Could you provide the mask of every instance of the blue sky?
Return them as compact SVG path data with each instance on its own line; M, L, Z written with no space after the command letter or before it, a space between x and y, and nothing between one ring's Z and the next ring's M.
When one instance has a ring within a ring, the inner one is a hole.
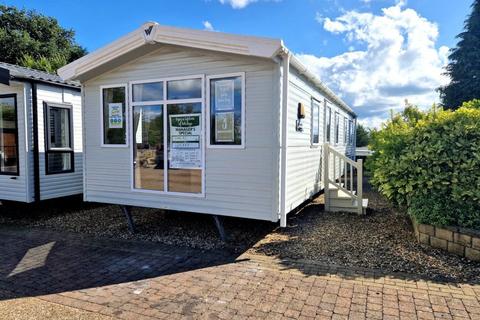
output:
M162 24L199 29L211 26L218 31L280 38L335 91L339 93L355 109L368 125L375 126L386 117L389 109L402 107L404 98L425 108L438 99L433 89L448 80L440 76L448 48L456 44L455 36L462 30L463 22L470 10L471 0L261 0L193 0L171 1L64 1L42 0L14 1L0 0L0 3L36 10L46 15L56 17L62 26L74 29L79 43L92 51L136 28L145 21L154 20ZM372 83L365 85L363 81ZM400 50L401 54L394 53Z

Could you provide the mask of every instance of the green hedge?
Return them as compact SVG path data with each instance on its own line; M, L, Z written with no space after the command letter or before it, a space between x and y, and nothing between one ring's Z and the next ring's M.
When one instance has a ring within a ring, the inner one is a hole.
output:
M427 112L422 112L410 105L400 114L395 115L379 130L372 132L371 147L375 152L367 164L373 175L371 180L381 193L396 204L407 206L409 212L418 222L440 226L451 225L480 229L480 99L465 103L457 112L433 109Z

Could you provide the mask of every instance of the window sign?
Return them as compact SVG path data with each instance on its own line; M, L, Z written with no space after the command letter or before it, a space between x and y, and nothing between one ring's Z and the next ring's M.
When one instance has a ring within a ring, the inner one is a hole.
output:
M109 106L109 123L108 128L113 129L123 128L123 112L122 103L110 103Z
M171 139L170 142L170 152L169 167L173 169L197 169L202 167L201 138L201 114L183 114L179 115L170 115L169 118Z
M215 121L215 141L220 142L234 142L234 112L225 112L223 113L216 113Z
M208 145L211 147L215 146L224 147L243 148L245 141L245 123L244 125L245 111L244 90L245 82L243 73L238 73L227 75L215 75L207 78L208 83L209 105L209 116L207 120L208 132Z
M126 137L126 129L127 117L125 108L126 104L126 87L122 86L117 87L102 87L102 98L103 102L102 109L102 126L103 130L102 145L117 146L124 146L127 144Z
M216 81L215 86L215 107L216 111L234 110L234 80L229 79L227 80L222 80Z

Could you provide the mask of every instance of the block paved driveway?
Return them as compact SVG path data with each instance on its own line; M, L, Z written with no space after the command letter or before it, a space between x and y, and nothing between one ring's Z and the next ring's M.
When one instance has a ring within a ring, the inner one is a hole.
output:
M480 286L465 284L440 284L400 275L390 276L368 270L343 268L321 265L305 261L279 261L269 258L244 254L239 256L219 251L202 251L158 244L101 240L90 237L71 234L1 227L0 232L0 319L7 319L223 319L456 319L480 319Z

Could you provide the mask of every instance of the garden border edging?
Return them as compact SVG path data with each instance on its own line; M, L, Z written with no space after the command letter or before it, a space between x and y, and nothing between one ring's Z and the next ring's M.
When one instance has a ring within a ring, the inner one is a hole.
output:
M480 232L461 228L449 227L438 227L431 225L418 223L414 218L411 218L416 238L419 243L431 246L431 247L444 250L457 255L464 257L473 261L480 261Z

